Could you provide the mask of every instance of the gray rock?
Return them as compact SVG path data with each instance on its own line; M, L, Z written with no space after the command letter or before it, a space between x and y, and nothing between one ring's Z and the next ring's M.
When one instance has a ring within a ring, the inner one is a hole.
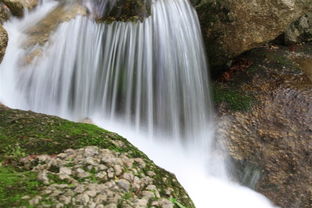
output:
M118 186L123 189L123 190L127 192L127 190L128 192L130 188L130 184L127 180L123 179L119 179L121 180L117 181Z

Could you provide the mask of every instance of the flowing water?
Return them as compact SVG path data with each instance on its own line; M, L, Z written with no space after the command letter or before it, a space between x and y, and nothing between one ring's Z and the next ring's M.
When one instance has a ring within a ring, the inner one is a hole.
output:
M229 181L225 170L224 155L215 145L212 119L213 113L209 95L209 81L207 73L207 67L201 35L196 13L187 0L154 0L151 7L151 16L147 17L141 22L127 22L97 23L89 17L80 16L60 24L50 36L42 41L33 41L29 30L39 31L36 27L47 13L60 7L58 2L46 1L35 11L28 14L23 20L13 19L4 25L10 38L6 54L0 68L0 102L11 107L56 115L76 121L91 119L95 124L123 135L143 151L159 165L174 173L190 195L198 208L245 208L261 208L272 207L269 201L259 194ZM110 0L94 8L94 2L84 1L90 9L100 8L100 13L110 9L114 1Z

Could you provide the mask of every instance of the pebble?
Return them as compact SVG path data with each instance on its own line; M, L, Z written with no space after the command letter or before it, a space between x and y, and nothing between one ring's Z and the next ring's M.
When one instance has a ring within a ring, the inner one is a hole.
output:
M28 199L31 206L42 207L64 207L70 205L75 207L104 208L116 208L122 199L124 208L146 208L150 200L153 200L155 205L162 208L171 208L172 203L165 198L161 198L158 189L153 183L153 178L156 174L152 171L148 171L146 176L141 169L147 166L145 162L142 158L129 158L126 154L118 153L109 150L91 146L91 147L82 148L77 150L69 149L60 154L55 157L51 157L47 155L38 156L40 163L33 163L31 158L21 160L25 167L32 167L32 170L38 172L38 180L43 182L45 186L41 193L55 204L52 205L43 203L40 195L32 198L24 195L23 199ZM53 177L49 179L48 175L54 175L60 179L65 180L63 184L56 184ZM166 193L169 199L174 189L167 189ZM130 198L124 199L124 194L133 191Z

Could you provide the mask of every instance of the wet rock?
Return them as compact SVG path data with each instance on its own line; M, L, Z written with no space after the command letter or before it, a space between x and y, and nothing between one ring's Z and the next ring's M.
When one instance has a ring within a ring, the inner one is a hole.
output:
M9 9L5 4L1 3L0 4L0 23L2 24L8 20L10 18L11 14Z
M19 17L23 17L25 8L26 9L32 9L38 5L38 0L1 0L1 2L7 6L10 10L12 14L13 15Z
M142 21L149 16L150 16L151 12L151 0L119 0L112 2L113 1L108 2L106 1L96 0L91 2L91 6L90 8L92 12L91 12L95 19L99 22L101 22L110 23L114 21L121 21L125 22L129 21L133 22Z
M2 27L4 26L0 25L0 64L4 56L8 42L8 36L7 31Z
M78 3L68 4L60 3L57 7L50 12L37 23L33 26L27 29L25 32L27 36L26 40L22 43L22 47L27 50L21 62L21 66L25 66L31 63L38 57L42 56L42 48L49 40L51 35L61 23L68 21L78 16L87 16L87 8Z
M224 108L220 104L218 109L221 116L219 124L218 133L220 140L229 152L231 160L234 161L233 175L242 183L246 184L265 195L280 207L293 207L306 208L311 207L312 196L310 184L312 184L312 162L311 158L312 146L312 81L309 74L311 69L307 66L309 62L307 57L311 57L311 45L305 45L297 48L296 52L289 51L287 47L272 47L256 49L245 55L253 64L246 70L233 72L232 79L221 84L231 90L247 93L253 97L254 102L249 110L241 111L235 111Z

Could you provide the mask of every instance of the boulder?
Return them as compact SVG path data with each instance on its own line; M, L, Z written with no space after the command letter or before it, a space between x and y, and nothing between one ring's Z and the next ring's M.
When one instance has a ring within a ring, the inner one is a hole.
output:
M268 42L274 39L283 33L290 24L296 20L312 7L312 0L228 0L193 0L196 10L197 10L210 62L213 67L223 65L229 62L234 57L244 52Z
M280 207L287 208L293 207L302 208L311 207L312 197L312 191L311 187L312 181L312 69L312 45L304 45L295 49L284 47L280 48L275 46L255 49L244 55L241 59L248 59L250 64L247 68L238 61L238 66L232 67L232 71L226 72L232 75L227 79L221 78L222 82L218 82L219 88L226 89L228 93L239 92L241 97L249 96L250 108L242 109L231 109L232 99L223 99L218 105L220 117L218 133L220 139L229 153L230 160L234 164L232 170L233 176L240 182L253 188L262 193ZM237 102L247 102L244 99L234 99ZM233 106L241 106L237 103Z
M57 7L48 13L38 22L33 26L27 29L25 32L27 34L27 38L23 41L22 46L25 49L27 49L27 52L20 63L25 66L31 63L36 57L40 57L42 54L42 48L49 40L51 33L52 35L61 23L69 21L79 16L87 16L87 8L78 3L74 3L70 4L60 3Z
M162 208L175 207L178 203L190 208L194 208L192 201L174 175L157 166L144 154L122 137L114 133L106 131L90 124L76 123L52 116L30 112L10 109L0 105L0 181L4 181L0 186L0 207L21 207L25 206L42 207L131 207L143 208L153 206ZM10 182L6 183L7 175L10 175ZM7 191L8 186L12 189Z
M0 3L0 23L2 24L9 19L11 14L9 9L5 4L1 3Z
M92 14L98 22L102 22L109 23L116 21L120 21L125 22L129 21L133 22L142 21L146 18L151 15L151 0L123 0L109 1L95 0L91 2L91 12Z
M285 43L289 45L303 42L312 41L312 12L309 12L307 13L301 17L296 21L289 26L285 32L284 39Z
M3 3L9 8L12 14L13 15L19 17L23 17L25 8L26 9L31 9L35 8L38 4L38 0L0 0Z

